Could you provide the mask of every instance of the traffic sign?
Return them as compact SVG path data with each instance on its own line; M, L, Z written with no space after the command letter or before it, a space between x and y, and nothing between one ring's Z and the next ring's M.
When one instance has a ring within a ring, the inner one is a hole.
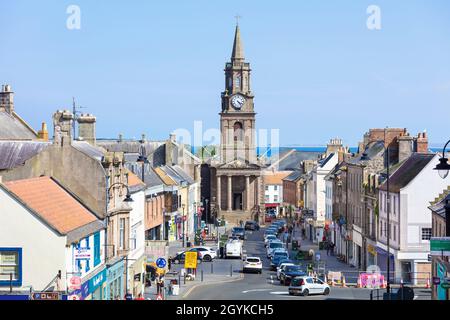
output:
M159 294L156 299L157 300L163 300L161 294Z
M166 264L166 260L163 258L159 258L156 260L156 264L158 268L165 268Z
M443 289L450 289L450 283L448 282L444 282L440 284Z
M185 266L184 266L186 269L195 268L193 269L197 268L197 252L189 252L189 251L185 253Z

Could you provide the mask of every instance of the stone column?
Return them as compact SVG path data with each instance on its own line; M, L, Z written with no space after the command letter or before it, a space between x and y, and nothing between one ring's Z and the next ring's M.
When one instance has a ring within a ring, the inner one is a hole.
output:
M230 175L228 175L228 183L227 187L228 187L227 197L228 205L228 211L232 211L232 176Z
M246 210L249 211L251 210L250 201L250 176L246 175L248 176L245 176L245 180L246 186L245 185L246 195Z
M221 176L218 175L217 178L217 209L219 213L221 209Z

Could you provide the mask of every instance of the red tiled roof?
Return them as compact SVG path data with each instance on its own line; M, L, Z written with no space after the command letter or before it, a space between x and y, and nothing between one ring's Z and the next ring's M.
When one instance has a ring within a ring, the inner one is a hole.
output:
M29 179L12 181L3 183L10 192L11 192L30 208L36 212L39 216L60 233L64 235L74 230L97 220L95 216L76 199L53 180L49 176Z
M128 177L128 186L131 187L144 185L144 182L135 174L132 171L128 170L127 169Z

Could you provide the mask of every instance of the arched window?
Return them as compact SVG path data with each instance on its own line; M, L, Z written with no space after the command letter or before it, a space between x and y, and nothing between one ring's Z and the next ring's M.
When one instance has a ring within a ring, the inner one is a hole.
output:
M243 126L241 122L235 122L233 127L234 129L234 141L243 141Z

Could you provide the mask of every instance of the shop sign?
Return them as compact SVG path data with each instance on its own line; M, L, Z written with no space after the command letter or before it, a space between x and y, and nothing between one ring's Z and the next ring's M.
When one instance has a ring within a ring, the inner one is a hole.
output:
M69 280L70 285L69 286L69 290L77 290L81 289L81 277L77 276L72 276Z
M367 250L371 255L376 256L376 250L374 246L369 244L367 246Z
M430 240L430 252L432 256L450 256L450 237L432 237Z
M440 284L443 289L450 289L450 283L448 282L444 282Z
M33 293L33 300L60 300L60 298L59 293L55 292L36 292L38 293Z
M83 248L79 247L81 248L75 248L74 252L74 256L76 260L89 259L91 258L90 248L88 247Z
M107 276L106 269L104 269L104 270L93 277L89 280L89 291L90 293L95 292L98 287L102 285L102 284L106 279L106 274Z

